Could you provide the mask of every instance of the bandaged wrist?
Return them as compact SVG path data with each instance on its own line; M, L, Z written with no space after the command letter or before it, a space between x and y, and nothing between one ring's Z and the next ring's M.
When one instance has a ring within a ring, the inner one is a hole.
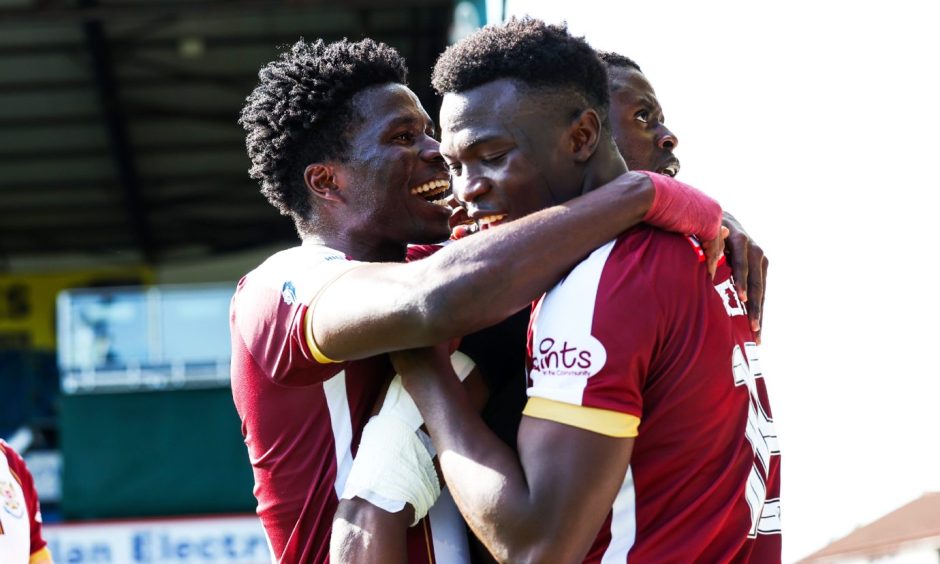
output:
M381 413L371 419L364 428L357 455L345 485L341 499L359 497L387 511L394 513L403 509L405 503L411 504L415 512L413 526L425 516L440 494L440 485L432 457L425 443L417 433L424 433L415 429L406 421L393 415Z
M722 213L720 205L714 200L700 191L667 176L649 172L640 171L651 179L654 187L654 198L649 210L644 217L643 221L660 228L677 233L698 235L702 240L710 240L718 237Z
M395 513L402 510L406 502L415 508L415 524L425 515L440 493L440 485L432 459L436 454L429 436L420 429L424 422L412 398L403 387L400 375L396 375L390 383L379 414L371 419L364 428L360 444L341 498L348 499L359 497L388 512ZM456 350L451 356L452 368L462 382L475 367L471 358Z

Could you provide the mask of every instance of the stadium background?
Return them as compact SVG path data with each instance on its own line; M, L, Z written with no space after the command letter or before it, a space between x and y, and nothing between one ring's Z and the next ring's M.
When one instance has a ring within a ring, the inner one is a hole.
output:
M655 86L673 129L680 135L681 178L711 192L740 217L772 261L763 354L784 454L784 562L791 562L930 490L940 490L940 451L935 446L940 376L933 361L940 305L932 264L939 191L932 170L940 121L934 57L940 52L936 6L915 0L859 2L798 0L776 5L740 1L655 3L631 1L283 0L0 0L0 436L26 447L27 460L38 478L58 562L261 562L266 555L252 511L250 473L225 378L225 297L238 277L273 251L294 241L290 223L266 203L246 174L248 163L236 117L261 65L298 38L375 37L399 48L411 64L411 84L433 116L439 105L427 88L429 67L456 30L526 12L553 20L565 19L594 45L635 57Z
M291 222L277 214L248 177L243 132L235 121L260 67L297 39L375 38L395 46L409 60L411 85L433 115L440 105L430 92L429 69L453 30L477 28L485 17L484 3L443 0L378 1L138 0L1 0L0 5L0 395L0 434L24 452L41 491L48 540L57 562L267 562L266 546L255 518L251 475L228 385L227 302L236 281L274 249L296 242Z

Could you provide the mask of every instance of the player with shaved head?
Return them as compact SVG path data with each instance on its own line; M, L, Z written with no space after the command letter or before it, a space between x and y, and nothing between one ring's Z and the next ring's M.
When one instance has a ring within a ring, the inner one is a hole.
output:
M754 332L728 266L722 262L714 276L706 269L699 240L643 225L628 229L595 249L534 305L528 340L528 397L518 435L518 454L497 439L467 402L440 348L393 353L393 361L426 422L450 491L471 528L500 562L780 562L779 454ZM454 192L471 217L497 233L536 211L573 201L627 170L613 138L608 113L610 94L603 63L582 39L571 36L565 28L526 18L484 28L442 54L434 70L434 87L443 95L441 152L452 172ZM675 173L668 158L660 170Z

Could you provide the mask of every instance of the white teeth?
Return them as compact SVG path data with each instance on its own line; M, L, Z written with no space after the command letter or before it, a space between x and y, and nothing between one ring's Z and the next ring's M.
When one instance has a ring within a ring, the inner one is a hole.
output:
M498 222L502 220L506 217L506 214L502 214L498 215L493 215L484 217L477 220L477 223L481 228L490 226L492 224Z
M442 192L448 189L450 185L449 180L433 180L419 186L411 189L411 193L415 195L420 195L426 198L428 196Z

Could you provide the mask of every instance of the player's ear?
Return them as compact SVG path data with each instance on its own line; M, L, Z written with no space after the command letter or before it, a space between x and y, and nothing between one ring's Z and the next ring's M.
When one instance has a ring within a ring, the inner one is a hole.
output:
M573 119L569 127L570 148L576 162L583 163L591 157L597 149L600 139L602 127L602 121L599 115L594 109L588 108Z
M314 197L332 201L342 201L339 185L337 183L337 171L333 165L326 163L311 163L305 169L303 175L304 182L307 188Z

